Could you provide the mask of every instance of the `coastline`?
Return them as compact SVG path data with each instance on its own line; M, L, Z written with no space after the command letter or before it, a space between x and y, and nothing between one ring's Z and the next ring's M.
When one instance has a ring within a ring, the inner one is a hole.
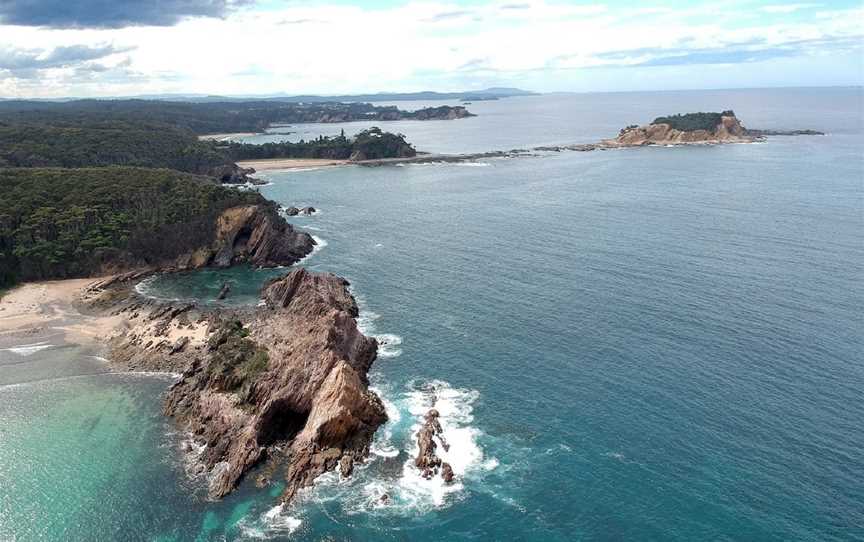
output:
M85 291L91 286L106 278L70 279L27 283L19 285L9 290L0 301L0 340L3 344L17 342L18 339L28 340L35 336L60 331L68 343L86 346L97 345L113 335L121 328L125 318L119 315L93 314L85 314L79 310L79 303L83 302Z
M238 161L237 165L243 169L253 168L257 172L279 170L328 167L350 165L354 163L348 160L326 159L288 158L278 158L274 159L267 159Z
M388 419L382 401L368 386L367 373L379 353L377 339L364 335L357 322L359 310L345 280L329 273L313 273L299 267L264 284L261 291L266 302L264 306L229 308L177 301L162 301L139 294L134 287L148 272L130 272L106 277L27 283L10 290L0 302L0 348L25 348L60 332L65 344L86 347L102 360L109 371L148 374L167 373L179 376L168 389L161 410L182 430L195 434L196 449L207 449L207 453L193 458L208 475L208 495L215 500L227 496L256 465L267 458L268 475L255 477L258 487L270 486L276 468L284 469L284 486L278 501L288 504L300 490L328 471L338 470L342 477L350 476L355 466L366 461L376 429Z
M238 137L248 137L265 134L262 132L238 132L234 133L226 133L204 134L198 136L198 141L217 141L222 142L231 140Z

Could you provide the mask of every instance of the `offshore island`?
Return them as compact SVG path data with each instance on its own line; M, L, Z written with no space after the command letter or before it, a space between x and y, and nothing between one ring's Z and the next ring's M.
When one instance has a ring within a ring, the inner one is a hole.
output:
M236 188L254 181L254 170L243 161L281 161L369 165L532 155L542 152L603 150L645 146L710 145L754 142L772 135L819 135L813 130L774 131L745 129L732 111L664 116L645 126L626 126L615 138L593 143L460 155L423 155L401 136L370 127L354 136L320 137L316 140L255 145L200 136L260 131L273 124L362 120L457 120L471 116L462 106L408 112L375 106L230 104L231 109L210 104L84 101L49 105L0 103L0 287L8 289L0 302L1 341L8 343L61 331L69 342L83 344L104 355L114 369L169 372L180 375L164 397L163 412L192 437L187 449L207 475L211 498L225 497L257 466L256 485L265 486L278 477L286 482L279 501L289 502L321 474L335 469L345 478L366 458L376 429L388 419L380 398L369 389L368 371L377 357L378 343L357 329L358 306L343 278L297 268L264 284L258 307L228 308L198 303L156 301L136 291L136 285L153 274L238 265L273 267L295 265L314 250L315 239L287 223L283 210L254 191ZM419 451L414 464L424 477L453 482L453 469L434 453L443 442L437 411L430 410L416 436ZM220 297L231 295L227 284Z

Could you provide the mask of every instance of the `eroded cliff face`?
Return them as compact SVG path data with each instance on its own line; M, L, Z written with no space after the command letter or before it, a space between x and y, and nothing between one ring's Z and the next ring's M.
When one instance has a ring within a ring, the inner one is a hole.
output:
M669 124L661 123L623 129L617 138L603 141L601 145L608 148L653 145L696 144L700 143L709 144L751 142L756 138L747 135L746 130L735 116L723 115L721 120L713 130L702 129L685 131L672 128Z
M228 494L251 468L267 457L275 465L284 465L286 486L281 500L290 501L300 488L311 484L315 477L338 466L344 476L350 475L355 462L365 460L374 431L387 419L382 402L368 387L367 372L377 354L377 342L359 332L356 323L357 307L347 288L347 282L335 275L310 273L301 268L267 284L262 292L266 306L254 310L245 326L232 321L213 324L207 346L194 358L180 380L169 389L163 410L206 446L199 458L208 472L210 496L218 498Z
M227 209L216 219L214 239L212 245L181 255L172 266L181 269L189 269L210 266L225 267L239 263L248 263L261 267L272 267L282 265L291 265L311 253L316 243L309 234L295 230L292 226L279 217L275 211L262 205L248 205Z

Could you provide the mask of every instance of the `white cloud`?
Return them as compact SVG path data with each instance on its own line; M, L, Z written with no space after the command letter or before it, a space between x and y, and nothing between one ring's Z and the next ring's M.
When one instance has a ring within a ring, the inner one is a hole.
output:
M805 3L798 3L796 4L786 4L770 5L761 7L759 11L772 14L787 14L810 8L819 7L819 4Z
M354 92L468 89L502 84L532 86L538 90L564 90L593 76L583 69L610 64L602 55L617 51L646 51L620 60L619 64L638 64L663 56L657 50L686 53L713 51L733 44L752 43L754 49L784 47L802 40L861 36L858 22L845 11L829 11L810 21L786 22L772 14L754 22L752 10L731 9L738 2L713 2L680 10L650 6L632 10L612 9L604 5L567 5L545 0L508 0L464 7L447 1L420 1L385 9L365 9L359 6L290 4L278 9L236 11L225 19L205 18L185 20L174 26L79 30L0 26L0 47L51 49L73 44L112 44L118 49L135 48L124 54L129 65L105 75L73 69L45 70L41 87L0 72L0 96L27 95L119 95L179 92L224 94L311 93L338 94ZM618 76L625 85L627 76Z

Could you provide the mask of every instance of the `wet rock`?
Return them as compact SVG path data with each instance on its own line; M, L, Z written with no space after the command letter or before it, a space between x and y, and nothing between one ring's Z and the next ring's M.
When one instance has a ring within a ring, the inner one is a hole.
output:
M449 463L443 462L441 468L441 475L446 484L452 483L454 479L454 474L451 466Z
M296 207L293 206L288 208L284 211L287 216L296 216L300 213L300 209Z
M313 207L309 206L305 207L300 210L300 213L307 216L314 214L317 210Z
M231 289L231 286L229 282L224 282L217 296L216 297L217 300L224 300L227 296Z
M352 456L346 455L342 457L339 463L340 473L343 478L349 477L353 472L354 466L354 462Z
M417 436L418 446L418 454L415 460L415 466L421 471L421 475L427 479L431 479L437 472L442 463L436 452L437 445L435 441L436 435L440 435L442 431L440 424L438 420L439 414L437 410L432 409L426 413L424 424L418 432Z

